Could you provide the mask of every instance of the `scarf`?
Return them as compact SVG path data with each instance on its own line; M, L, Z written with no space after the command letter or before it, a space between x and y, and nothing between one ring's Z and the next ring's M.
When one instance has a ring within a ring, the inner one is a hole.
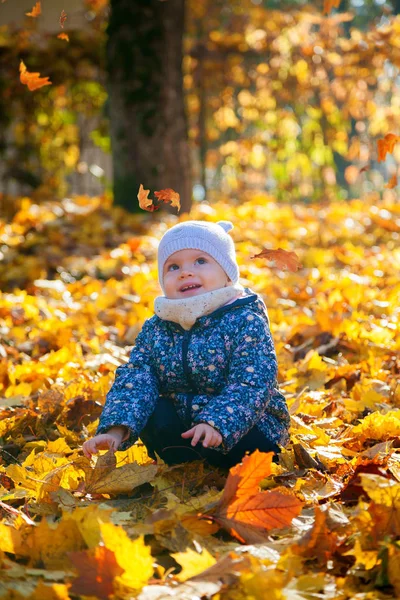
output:
M157 297L154 302L154 310L156 315L163 320L172 321L181 325L185 330L189 330L194 324L199 317L212 313L213 311L243 295L245 289L239 284L234 285L221 288L199 295L181 299L169 299L163 296Z

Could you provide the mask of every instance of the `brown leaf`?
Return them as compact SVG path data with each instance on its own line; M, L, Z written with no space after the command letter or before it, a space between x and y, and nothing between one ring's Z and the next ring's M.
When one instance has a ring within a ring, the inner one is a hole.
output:
M142 184L140 184L140 186L139 191L137 196L139 201L139 206L144 210L152 212L158 208L153 205L153 200L147 197L149 196L150 190L145 190Z
M158 191L154 192L154 194L159 201L170 202L172 207L177 207L179 213L180 207L180 194L176 192L172 189L168 188Z
M85 486L85 492L89 494L111 494L126 493L139 486L152 480L155 476L158 469L157 465L150 464L145 466L134 463L124 465L120 468L116 468L116 456L111 450L98 458L95 468L91 469L87 466L81 465L84 470L86 475Z
M78 576L72 583L70 592L77 595L94 596L102 600L106 600L114 593L113 582L115 577L120 575L125 571L119 565L116 560L114 552L103 546L98 546L92 550L70 553L69 558L78 571Z
M315 511L315 520L313 525L309 531L304 535L300 542L292 547L293 552L309 558L316 558L321 559L326 562L332 555L338 544L337 535L328 528L326 520L326 509L322 511L320 507L316 506Z
M61 28L64 28L64 24L67 19L67 15L64 10L62 10L59 21L60 23Z
M40 78L40 73L35 73L37 72L32 73L28 72L26 66L21 59L20 66L20 80L22 84L27 85L29 90L33 91L47 85L53 84L49 81L49 77Z
M284 270L288 269L290 271L295 272L302 267L297 256L295 252L289 252L280 248L276 250L272 250L264 249L260 253L253 256L250 258L265 258L271 261L275 262L277 268Z
M24 14L31 17L36 18L41 14L41 3L39 0L32 9L32 11Z

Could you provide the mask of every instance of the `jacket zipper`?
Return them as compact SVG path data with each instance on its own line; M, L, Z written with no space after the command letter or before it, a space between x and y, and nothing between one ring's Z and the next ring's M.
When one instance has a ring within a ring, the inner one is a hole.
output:
M191 338L191 330L187 331L185 329L184 333L182 347L182 354L183 368L184 374L189 382L192 383L188 365L187 357L190 338ZM191 425L192 407L192 400L193 394L189 393L187 395L187 400L185 410L186 419L188 424Z

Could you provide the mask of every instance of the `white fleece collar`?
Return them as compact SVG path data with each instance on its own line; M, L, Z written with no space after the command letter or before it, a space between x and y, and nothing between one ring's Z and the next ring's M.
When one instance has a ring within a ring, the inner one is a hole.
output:
M196 296L180 299L169 299L163 296L157 297L154 302L154 310L156 315L163 320L172 321L181 325L185 330L189 330L194 324L199 317L212 313L213 311L243 295L244 289L240 284L236 284L215 290Z

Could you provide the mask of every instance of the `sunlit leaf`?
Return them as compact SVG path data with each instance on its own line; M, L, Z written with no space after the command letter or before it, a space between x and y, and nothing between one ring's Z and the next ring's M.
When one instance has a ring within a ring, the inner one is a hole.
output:
M41 14L41 3L39 0L34 6L30 12L24 13L28 16L36 18L37 17Z
M26 66L21 59L20 66L20 81L25 85L27 85L29 90L32 91L39 89L44 86L53 84L49 81L49 77L40 77L40 73L34 72L28 72Z

